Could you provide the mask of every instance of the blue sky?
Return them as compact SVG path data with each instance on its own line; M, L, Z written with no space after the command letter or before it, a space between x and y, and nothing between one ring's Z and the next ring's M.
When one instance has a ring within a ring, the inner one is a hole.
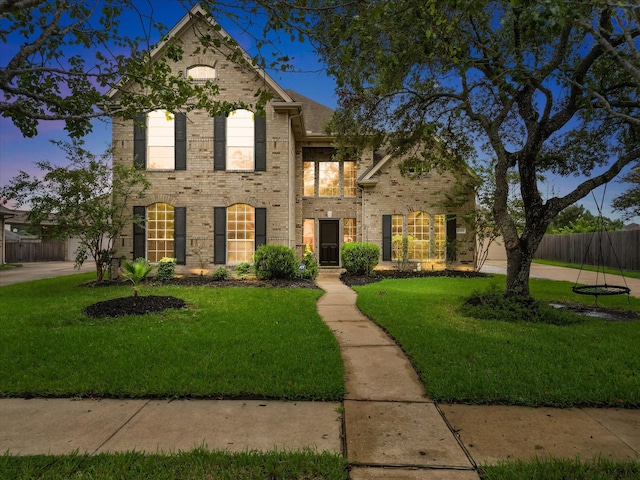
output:
M48 160L57 165L63 165L65 161L64 156L58 148L51 144L49 140L63 140L67 139L63 122L40 122L38 135L34 138L23 138L21 133L7 118L0 118L0 185L4 185L21 170L34 172L33 163L40 160ZM296 72L268 72L279 85L286 89L292 89L307 97L332 108L336 108L335 82L324 73L321 65L309 44L285 41L280 48L283 53L294 57L292 62ZM111 127L108 121L95 120L93 132L85 138L86 146L95 153L104 152L111 140ZM542 193L545 197L553 195L565 195L585 179L573 177L566 178L549 177L547 184L543 186ZM178 2L156 1L153 6L162 5L155 12L156 17L170 28L186 13ZM235 26L224 19L218 19L221 25L252 55L257 53L254 40ZM605 216L617 218L619 214L612 212L610 206L611 200L625 190L627 186L615 180L608 185L603 210ZM589 195L579 202L596 215L597 210L593 196ZM0 62L3 66L8 62L5 56L9 50L5 46L0 51ZM127 31L130 32L140 28L140 23L131 20L127 25ZM594 192L598 203L602 202L602 187ZM640 219L636 218L636 222L640 223Z

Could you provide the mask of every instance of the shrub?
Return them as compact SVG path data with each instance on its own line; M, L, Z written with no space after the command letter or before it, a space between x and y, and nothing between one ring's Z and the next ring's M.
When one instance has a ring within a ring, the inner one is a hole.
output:
M155 279L164 281L172 279L175 275L176 261L176 258L164 257L159 261L158 268Z
M242 279L246 278L246 276L252 273L254 269L251 263L247 262L242 262L234 267L234 270L237 277Z
M493 320L513 322L545 323L559 326L570 325L583 322L584 318L572 312L554 308L531 297L522 297L515 295L507 295L490 290L484 293L476 293L464 301L460 309L463 314L481 320Z
M229 278L230 274L229 270L225 267L221 266L213 272L212 276L214 281L221 281L226 280Z
M154 267L144 258L138 258L134 261L124 261L122 268L122 276L124 279L132 282L134 287L134 297L138 297L138 284L144 280Z
M273 279L291 279L297 277L298 267L298 261L296 258L294 250L288 247L273 245L263 245L257 249L254 255L254 260L255 270L257 278L262 280Z
M316 258L314 253L307 247L307 249L305 252L302 263L298 266L298 277L301 278L314 280L318 275L318 266Z
M369 275L378 263L379 259L380 251L379 247L375 244L363 242L351 242L343 245L341 254L342 266L346 269L348 273L360 275Z

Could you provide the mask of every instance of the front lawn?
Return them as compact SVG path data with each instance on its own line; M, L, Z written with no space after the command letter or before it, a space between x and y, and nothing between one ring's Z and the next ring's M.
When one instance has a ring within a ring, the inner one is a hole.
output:
M346 460L340 456L327 453L303 452L232 453L224 452L211 452L201 448L191 451L172 454L147 454L131 452L91 455L70 455L0 456L0 479L40 480L47 479L105 480L129 478L198 480L203 479L231 480L296 479L312 480L321 479L344 480L348 478Z
M315 303L323 291L310 289L156 286L142 286L141 294L168 295L184 299L191 307L180 310L170 310L157 314L96 319L85 316L82 309L96 302L132 294L132 289L126 286L94 287L79 286L91 278L91 273L0 287L0 396L194 397L294 399L299 400L340 400L344 393L344 373L338 343L317 314Z
M356 288L360 309L389 332L399 343L418 371L429 396L437 401L479 404L486 403L565 407L578 405L640 407L640 321L607 321L585 317L584 322L568 326L558 326L545 324L472 319L459 312L464 299L476 292L489 289L492 284L499 290L504 288L504 275L493 278L431 278L388 280ZM539 300L593 304L593 298L572 294L570 283L531 279L531 294ZM599 305L640 311L640 299L631 297L631 306L626 296L599 298Z

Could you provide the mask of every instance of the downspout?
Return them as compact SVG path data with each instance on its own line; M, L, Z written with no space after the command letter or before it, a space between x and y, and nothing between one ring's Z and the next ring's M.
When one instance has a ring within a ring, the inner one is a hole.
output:
M296 186L295 182L296 176L295 158L296 154L295 139L293 139L292 122L296 118L302 117L303 113L299 113L289 117L288 132L288 141L291 142L293 141L294 147L292 152L291 145L289 145L289 153L293 153L291 161L292 163L289 170L289 182L290 186L289 191L289 209L293 209L293 211L289 213L289 247L295 250L296 242L296 236L295 227L296 223L295 219L296 211L296 203L295 199L296 195Z

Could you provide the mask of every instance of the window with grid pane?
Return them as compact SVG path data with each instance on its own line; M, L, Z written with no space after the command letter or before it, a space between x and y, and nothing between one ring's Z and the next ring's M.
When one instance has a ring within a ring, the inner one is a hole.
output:
M356 218L345 218L343 221L343 243L356 242Z
M227 208L227 263L251 262L255 248L255 211L252 206L245 204L237 204Z
M303 169L303 196L315 196L315 162L304 162Z
M392 251L392 260L396 261L402 259L402 249L403 227L403 215L392 215L391 218Z
M319 162L319 186L318 195L321 197L335 197L339 196L339 162Z
M431 257L437 260L445 260L446 242L446 215L433 215L433 225L434 229L433 234L433 251Z
M344 196L356 196L356 162L344 162Z
M150 112L147 116L147 163L146 168L151 170L156 169L174 169L175 163L175 118L173 114L165 110L157 110Z
M430 220L428 213L418 211L410 213L407 220L407 231L409 239L409 247L408 258L411 260L424 260L429 258L429 244L430 238L429 234Z
M311 251L315 251L315 219L304 219L303 226L303 243L305 246L305 252L308 248Z
M147 208L147 260L151 263L158 263L162 257L174 257L174 207L166 203L155 203Z
M198 65L187 68L187 76L193 83L203 85L208 81L215 80L216 76L216 71L213 67L204 65Z
M228 170L254 170L254 147L255 143L254 136L254 113L247 110L239 109L229 114L226 125L227 133L226 155L227 167Z

